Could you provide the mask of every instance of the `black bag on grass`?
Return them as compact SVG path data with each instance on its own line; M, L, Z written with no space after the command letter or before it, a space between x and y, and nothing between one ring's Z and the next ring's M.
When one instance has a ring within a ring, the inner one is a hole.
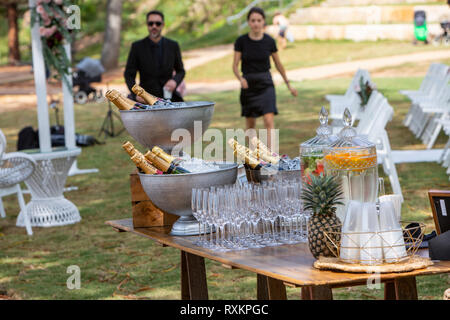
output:
M32 149L39 148L39 141L38 132L35 130L30 126L24 128L19 132L18 136L17 149L18 151L28 149Z

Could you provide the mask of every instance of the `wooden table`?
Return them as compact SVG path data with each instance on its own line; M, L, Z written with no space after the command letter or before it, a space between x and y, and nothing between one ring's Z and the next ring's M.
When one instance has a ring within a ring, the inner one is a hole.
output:
M286 299L286 286L302 287L302 299L332 299L332 288L347 287L366 284L374 279L374 274L363 274L327 271L318 270L313 267L314 259L310 252L306 243L268 247L226 252L217 252L194 245L198 236L170 236L170 227L133 228L132 219L108 221L105 223L111 226L118 232L130 232L153 240L160 244L179 249L181 253L181 300L203 300L208 299L208 292L204 257L234 268L239 268L253 272L257 274L257 298L264 300L279 300ZM411 272L383 274L379 275L380 282L384 284L385 299L392 300L417 299L416 276L450 273L450 261L436 261L432 266ZM428 255L427 250L421 255Z

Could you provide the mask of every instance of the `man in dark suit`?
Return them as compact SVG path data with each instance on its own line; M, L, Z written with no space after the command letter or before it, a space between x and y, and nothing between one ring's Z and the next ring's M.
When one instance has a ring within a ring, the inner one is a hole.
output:
M136 75L139 71L140 79L140 86L150 93L160 98L164 98L164 91L172 93L171 100L175 102L183 100L181 96L176 90L177 86L181 83L185 75L180 49L178 43L160 35L164 25L164 16L162 12L154 10L148 13L146 21L148 28L149 36L133 43L128 58L124 74L126 83L130 91L133 86L136 82ZM135 97L138 102L145 102L139 97Z

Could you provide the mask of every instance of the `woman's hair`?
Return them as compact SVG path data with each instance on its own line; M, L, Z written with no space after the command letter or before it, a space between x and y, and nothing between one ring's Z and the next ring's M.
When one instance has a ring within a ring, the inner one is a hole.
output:
M249 19L251 15L251 14L256 13L260 14L263 18L264 20L265 18L265 14L263 9L259 7L252 7L249 11L247 16L247 20L249 20Z

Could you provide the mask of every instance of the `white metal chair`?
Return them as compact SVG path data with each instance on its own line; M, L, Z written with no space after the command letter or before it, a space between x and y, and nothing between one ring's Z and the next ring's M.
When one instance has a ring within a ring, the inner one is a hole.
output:
M17 194L18 200L22 215L25 221L25 225L28 235L32 235L32 230L30 220L27 211L20 184L22 182L29 178L33 173L37 164L29 155L19 152L5 153L6 147L6 139L2 131L0 129L0 216L5 219L6 215L1 197L14 194Z

